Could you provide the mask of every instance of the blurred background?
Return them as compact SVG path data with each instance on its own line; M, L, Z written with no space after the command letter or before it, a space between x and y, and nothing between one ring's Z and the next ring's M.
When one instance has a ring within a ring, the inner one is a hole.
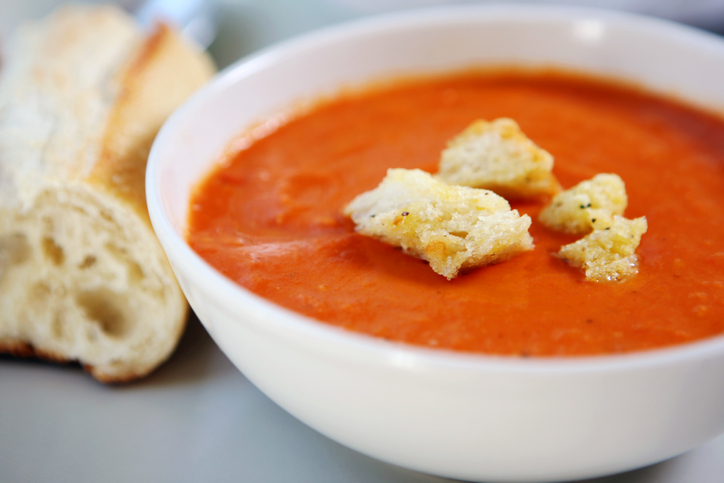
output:
M463 4L524 3L502 0L495 1L489 0L150 0L156 5L180 13L184 20L193 20L192 12L200 12L213 21L213 42L208 49L222 68L235 60L260 48L292 36L327 25L366 16L392 11L421 7ZM528 0L527 4L555 3L561 5L576 5L616 9L656 16L677 21L724 34L724 0L559 0L553 3L540 0ZM60 0L2 0L0 11L0 39L5 37L23 19L40 17L64 2ZM114 0L131 12L143 12L144 0ZM189 27L206 36L207 25L200 26L197 18L197 23ZM99 3L99 0L91 0L86 3Z
M96 384L79 369L0 357L0 482L58 481L109 482L251 482L440 483L449 481L387 465L343 447L301 424L265 397L221 354L194 316L174 357L150 377L129 387L115 388ZM397 10L457 4L515 3L502 1L477 0L150 0L154 8L169 9L172 16L178 16L188 32L207 42L219 68L272 43L327 25ZM670 461L622 475L592 480L588 483L718 483L724 480L724 435L700 449ZM724 34L724 0L557 0L556 4L612 8L670 19ZM40 18L64 2L60 0L0 0L0 43L25 19ZM148 0L114 0L125 8L148 21ZM527 1L531 4L551 3L538 0Z
M221 353L194 316L173 358L150 377L129 387L107 387L95 383L79 369L0 357L0 482L61 481L116 482L254 482L439 483L449 481L387 465L341 446L300 423L264 396ZM221 68L272 43L327 25L397 10L458 4L522 3L484 0L114 0L146 22L157 7L179 18L186 31L208 44L210 52ZM591 480L587 483L718 483L724 480L724 435L696 451L660 464L625 474ZM724 0L557 0L556 4L611 8L661 17L724 34ZM56 0L0 0L0 44L24 20L42 17L66 1ZM539 0L528 0L528 4L552 3Z

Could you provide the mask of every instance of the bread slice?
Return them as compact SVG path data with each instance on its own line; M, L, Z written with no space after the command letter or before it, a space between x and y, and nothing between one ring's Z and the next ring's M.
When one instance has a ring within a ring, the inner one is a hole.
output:
M506 118L500 118L490 122L479 120L475 121L460 134L451 140L441 156L438 175L441 179L451 184L491 190L509 200L544 197L555 194L560 190L560 186L552 171L554 161L550 154L533 143L521 130L514 120Z
M528 215L520 216L517 210L511 210L508 202L491 191L451 185L441 182L422 170L390 169L378 187L357 197L345 207L344 213L355 222L357 231L365 235L377 238L386 243L403 248L404 252L427 261L432 269L450 280L462 271L504 261L522 252L533 249L532 237L527 233L532 221Z
M152 229L146 207L144 184L146 159L156 133L168 115L215 72L208 56L164 25L147 38L128 15L113 6L67 6L39 22L22 26L5 46L0 81L0 351L64 361L79 361L96 379L106 382L130 381L148 374L170 356L181 335L187 318L187 304Z
M628 203L628 198L623 180L617 174L598 174L590 180L586 180L571 188L557 194L539 215L539 221L551 229L571 234L585 234L590 232L594 229L604 229L612 224L614 215L623 215Z
M638 273L638 258L635 252L640 243L642 235L646 232L648 227L646 218L642 217L631 220L614 214L610 226L602 229L596 229L578 241L563 246L557 255L575 267L581 268L585 271L586 279L595 282L619 282L627 280Z

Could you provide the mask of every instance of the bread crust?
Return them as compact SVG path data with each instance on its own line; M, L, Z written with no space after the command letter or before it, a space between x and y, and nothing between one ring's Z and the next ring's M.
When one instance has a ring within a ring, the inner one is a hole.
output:
M154 138L166 118L191 92L207 81L215 69L208 57L199 52L192 52L196 49L165 24L160 24L150 37L142 44L125 69L121 78L121 88L108 121L99 158L87 180L131 206L151 226L145 199L145 171L146 161ZM169 76L174 76L174 82L169 82Z
M0 352L61 362L77 361L100 382L127 382L148 374L169 357L181 337L189 308L152 229L145 202L145 166L152 141L168 114L214 74L213 62L199 49L189 43L170 28L162 25L147 39L125 13L113 6L71 6L62 8L39 24L22 27L10 42L0 78L0 294Z

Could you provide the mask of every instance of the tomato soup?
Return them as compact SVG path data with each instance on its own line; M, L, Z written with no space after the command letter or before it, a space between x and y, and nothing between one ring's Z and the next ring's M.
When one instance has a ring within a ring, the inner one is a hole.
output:
M188 238L193 249L226 276L255 293L288 308L327 323L393 341L459 351L522 356L590 355L637 351L697 340L724 332L724 121L673 101L610 82L555 72L500 71L469 73L399 83L327 101L289 121L235 153L200 185L192 199ZM629 200L626 218L647 217L649 227L637 251L640 258L639 274L625 283L601 284L586 281L583 273L552 254L577 238L548 230L536 220L545 201L511 203L512 207L531 216L535 249L501 264L480 268L450 281L432 271L426 263L378 241L355 233L353 223L341 214L343 207L358 194L376 187L390 167L417 168L434 172L447 141L477 119L492 120L503 116L516 120L528 137L555 157L554 173L565 189L598 173L617 173L625 181Z

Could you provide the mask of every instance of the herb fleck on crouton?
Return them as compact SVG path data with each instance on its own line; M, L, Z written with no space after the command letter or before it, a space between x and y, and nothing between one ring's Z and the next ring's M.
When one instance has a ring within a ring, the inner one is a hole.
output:
M638 273L638 257L634 253L648 227L646 218L642 217L631 220L617 215L612 217L610 226L602 229L596 229L578 241L563 246L557 255L573 266L584 269L587 280L598 282L617 282L626 280Z
M378 188L359 195L345 208L344 213L352 218L359 233L376 238L391 245L401 247L404 252L427 261L433 270L449 279L456 277L459 272L506 260L522 252L533 249L533 242L528 230L532 220L526 215L520 216L517 210L511 210L508 202L491 191L466 187L449 185L420 170L390 169Z
M539 220L548 227L555 230L571 234L585 234L594 229L604 229L612 224L614 215L622 215L627 206L628 200L624 183L617 174L598 174L590 180L586 180L567 190L558 193L540 213Z

